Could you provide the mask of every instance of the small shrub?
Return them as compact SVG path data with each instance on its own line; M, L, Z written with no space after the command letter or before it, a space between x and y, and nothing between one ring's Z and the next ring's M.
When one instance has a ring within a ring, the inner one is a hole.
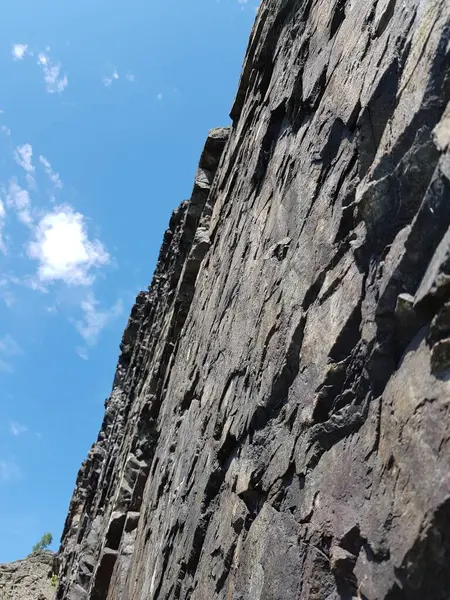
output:
M47 533L42 536L42 537L40 541L33 546L32 553L35 553L46 549L52 544L53 538L52 534L51 533Z
M58 579L56 574L53 574L51 577L51 583L52 587L56 588L57 587Z

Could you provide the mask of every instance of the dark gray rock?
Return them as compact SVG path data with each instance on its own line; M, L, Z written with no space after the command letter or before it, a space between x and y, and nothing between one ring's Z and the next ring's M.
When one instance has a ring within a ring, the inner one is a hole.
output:
M138 296L122 341L120 360L99 436L79 474L61 542L58 599L124 600L352 600L448 600L450 587L450 377L450 259L450 6L447 0L390 0L348 1L263 0L257 15L232 112L233 128L213 130L204 147L191 198L173 213L150 289Z

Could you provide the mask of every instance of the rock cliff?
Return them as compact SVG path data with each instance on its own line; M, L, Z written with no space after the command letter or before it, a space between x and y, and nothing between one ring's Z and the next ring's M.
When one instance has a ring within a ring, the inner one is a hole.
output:
M54 597L55 588L52 584L53 566L54 556L52 552L42 551L30 555L25 559L4 565L0 565L0 600L50 600Z
M79 473L62 539L57 600L351 600L446 600L450 599L450 116L450 5L448 0L262 0L252 32L231 116L232 128L211 130L202 154L191 198L173 212L150 289L138 296L123 337L117 370L100 433Z

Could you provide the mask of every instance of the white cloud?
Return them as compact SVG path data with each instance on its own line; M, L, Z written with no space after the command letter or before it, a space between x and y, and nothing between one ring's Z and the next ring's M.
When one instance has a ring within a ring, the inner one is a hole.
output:
M14 60L22 60L25 56L28 50L28 45L26 44L13 44L11 52Z
M11 129L5 125L2 125L0 128L0 129L5 136L10 136L11 134Z
M48 54L40 52L38 56L38 63L42 70L44 75L44 80L46 84L47 93L60 93L64 91L68 84L68 80L67 75L61 76L61 62L56 62L54 63Z
M131 73L129 73L126 75L126 79L130 82L134 82L135 80L135 75Z
M18 466L15 462L11 461L0 460L0 482L4 483L8 483L12 481L15 481L21 478L21 474L20 470Z
M90 240L88 236L86 221L83 215L74 211L70 206L59 206L52 212L45 215L35 229L35 240L29 244L27 249L29 257L39 261L38 278L41 283L51 282L59 280L68 284L79 285L90 285L95 278L92 269L108 264L110 260L109 254L98 239Z
M32 164L32 160L33 150L31 144L25 144L22 146L18 146L14 152L14 157L16 161L25 171L29 173L34 172L34 167Z
M19 423L15 422L11 422L10 425L10 431L13 436L18 437L23 434L27 432L28 432L28 428L25 426Z
M102 78L102 81L106 88L112 85L113 81L118 80L120 77L118 72L117 69L113 69L112 73L109 75Z
M83 313L83 318L74 322L76 328L87 344L91 346L95 345L101 332L108 324L122 313L123 309L123 305L121 300L117 301L110 309L102 310L99 307L99 302L91 291L81 304L81 309ZM84 355L79 354L83 359L87 356L84 350Z
M39 52L37 59L37 63L42 70L46 87L47 93L61 93L68 87L68 79L66 75L61 75L61 64L59 61L55 61L49 56L50 48L46 47L45 52ZM33 56L33 52L28 51L28 45L24 44L14 44L11 51L14 60L22 60L27 55Z
M63 185L61 180L59 174L53 171L50 163L44 156L40 155L39 159L44 168L45 172L56 188L62 189Z
M28 226L32 224L32 218L30 210L31 208L31 203L28 191L21 188L16 179L14 178L9 181L9 186L6 198L6 202L7 206L12 207L16 212L18 219L23 223Z

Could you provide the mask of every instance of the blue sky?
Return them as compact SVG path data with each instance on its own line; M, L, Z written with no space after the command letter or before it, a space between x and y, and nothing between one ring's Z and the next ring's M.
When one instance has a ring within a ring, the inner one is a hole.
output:
M258 0L95 0L5 0L0 21L0 112L0 562L22 558L46 531L52 532L58 543L78 470L97 434L113 378L121 335L137 291L148 287L171 211L190 194L195 170L208 129L226 126Z

